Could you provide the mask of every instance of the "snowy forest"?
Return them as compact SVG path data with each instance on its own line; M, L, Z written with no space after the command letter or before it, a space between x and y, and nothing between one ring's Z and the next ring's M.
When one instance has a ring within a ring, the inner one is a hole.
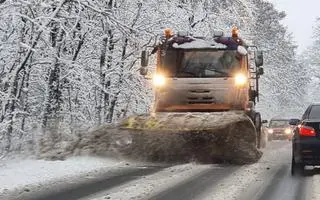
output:
M281 22L286 16L284 12L277 11L272 4L264 0L0 0L0 131L1 151L18 150L26 143L33 140L38 132L52 134L61 139L61 134L71 134L80 129L85 129L116 121L129 115L148 112L153 99L150 82L139 75L141 49L154 44L156 36L162 32L164 28L170 27L174 31L184 30L197 35L210 36L215 29L229 32L234 25L240 29L240 36L264 51L264 63L265 73L261 79L260 101L257 107L265 120L277 115L300 116L308 103L317 100L316 96L307 99L306 94L312 94L320 87L314 87L307 91L309 84L318 83L320 79L312 70L320 71L316 67L320 62L320 33L320 19L315 29L315 43L303 56L296 54L296 45L291 34Z
M313 42L311 46L304 52L302 53L301 58L308 68L305 72L308 76L309 82L309 86L307 91L308 95L305 99L305 101L309 103L314 102L320 102L320 100L318 92L320 88L320 68L319 70L320 62L320 18L318 18L313 28Z

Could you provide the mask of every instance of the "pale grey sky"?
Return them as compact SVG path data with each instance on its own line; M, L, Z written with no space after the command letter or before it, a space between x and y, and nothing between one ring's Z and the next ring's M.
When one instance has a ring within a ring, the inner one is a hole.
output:
M294 38L298 43L299 47L298 52L304 51L306 47L311 44L312 40L311 38L312 34L312 27L315 23L315 19L320 16L320 0L268 0L273 3L278 10L285 11L287 14L287 16L283 23L288 26L289 31L293 33Z

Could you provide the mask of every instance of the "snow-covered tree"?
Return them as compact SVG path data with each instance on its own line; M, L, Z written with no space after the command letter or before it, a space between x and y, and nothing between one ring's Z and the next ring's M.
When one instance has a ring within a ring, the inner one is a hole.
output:
M301 54L301 60L302 62L307 68L304 72L307 76L310 81L309 85L308 86L308 96L307 94L305 100L309 105L309 103L320 102L320 96L318 92L320 88L319 82L320 84L320 72L319 68L320 64L320 18L317 18L315 24L313 28L313 43L308 47L306 51Z

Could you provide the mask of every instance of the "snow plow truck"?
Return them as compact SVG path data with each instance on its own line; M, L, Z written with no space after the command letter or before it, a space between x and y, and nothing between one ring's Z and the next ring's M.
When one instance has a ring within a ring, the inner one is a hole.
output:
M261 136L261 114L255 110L256 103L259 99L259 78L264 72L262 67L263 63L263 53L254 46L248 46L238 35L238 28L233 28L230 36L224 36L223 32L215 31L211 38L191 36L186 31L175 34L167 28L156 44L152 47L152 51L143 50L141 56L141 63L140 74L146 77L150 75L149 57L154 54L156 59L155 73L151 77L154 88L155 96L152 112L145 114L130 117L120 123L119 131L132 139L126 152L154 161L171 161L194 160L207 163L218 162L228 162L242 164L256 162L263 154L259 151Z

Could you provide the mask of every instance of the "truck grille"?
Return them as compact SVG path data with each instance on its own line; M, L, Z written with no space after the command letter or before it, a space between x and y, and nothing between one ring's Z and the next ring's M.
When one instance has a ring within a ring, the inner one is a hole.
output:
M190 97L187 97L187 103L190 104L211 104L216 103L216 102L215 98L210 96L210 90L202 89L198 89L196 90L189 90Z
M209 104L216 103L215 99L212 97L188 97L188 99L187 103L190 104Z
M284 130L274 130L274 132L272 133L277 134L283 134L284 132Z

